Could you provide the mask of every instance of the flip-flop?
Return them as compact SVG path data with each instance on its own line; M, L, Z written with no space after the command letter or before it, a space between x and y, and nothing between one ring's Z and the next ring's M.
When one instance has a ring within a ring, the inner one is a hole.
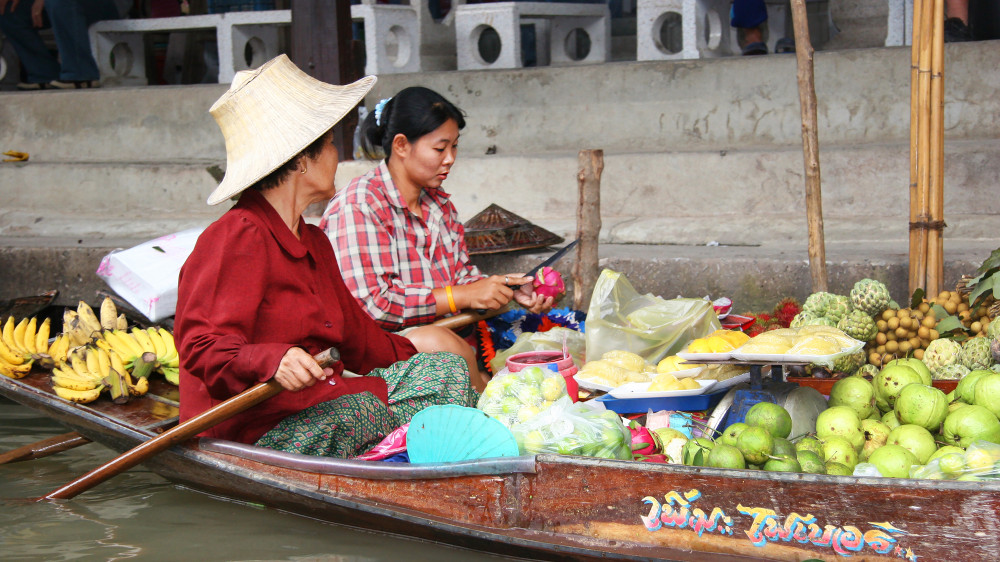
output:
M743 48L742 52L742 56L763 55L768 54L767 45L763 42L754 42L749 44L748 44Z
M785 37L778 40L775 45L775 53L796 53L795 43L792 38Z

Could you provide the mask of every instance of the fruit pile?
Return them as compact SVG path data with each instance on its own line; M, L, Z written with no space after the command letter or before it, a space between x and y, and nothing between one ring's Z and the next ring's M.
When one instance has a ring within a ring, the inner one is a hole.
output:
M509 428L518 423L526 421L550 407L556 400L568 395L565 382L561 374L550 371L545 371L539 367L529 367L515 373L506 373L493 378L488 384L480 398L477 407Z
M926 302L914 310L909 308L899 309L887 308L880 316L876 323L877 332L869 348L868 360L872 365L879 366L884 362L903 357L912 356L921 360L929 344L939 338L939 332L934 328L937 324L936 313Z
M19 379L28 374L34 364L52 371L52 390L62 398L79 403L90 403L107 391L115 403L125 403L132 396L144 394L149 386L148 376L159 371L170 383L178 384L179 358L172 334L164 328L129 328L124 314L119 314L112 300L106 297L100 309L100 319L87 303L80 301L76 309L65 309L63 316L63 331L50 340L51 321L47 318L40 323L35 317L18 320L8 316L0 338L0 374Z
M600 359L586 362L576 376L578 380L582 380L610 387L617 387L629 382L649 382L652 375L656 374L656 370L637 354L621 350L612 350L604 353Z
M566 455L574 455L623 460L630 460L632 456L628 431L617 414L611 411L594 409L583 403L572 403L568 399L557 402L555 406L522 423L515 425L512 430L522 454L552 453Z

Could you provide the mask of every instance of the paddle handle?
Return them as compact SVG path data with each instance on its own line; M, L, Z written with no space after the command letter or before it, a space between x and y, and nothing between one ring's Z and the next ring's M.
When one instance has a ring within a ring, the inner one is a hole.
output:
M92 441L76 432L71 432L52 437L0 454L0 464L12 463L42 458L80 446Z
M185 441L210 428L280 393L284 389L273 378L266 382L260 383L241 393L209 409L128 451L109 462L41 498L45 500L62 499L70 499L81 493L142 462L164 450ZM340 359L339 351L334 347L313 356L322 367L331 366Z

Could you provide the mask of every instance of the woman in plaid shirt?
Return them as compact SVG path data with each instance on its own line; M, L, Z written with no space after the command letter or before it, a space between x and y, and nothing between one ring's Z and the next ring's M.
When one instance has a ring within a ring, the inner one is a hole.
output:
M387 100L382 100L361 124L362 148L373 160L385 155L377 167L354 180L331 200L320 224L330 238L348 288L381 327L393 331L425 324L463 309L499 309L512 299L534 313L550 311L554 299L535 294L530 278L517 274L485 276L470 262L464 238L464 229L448 193L441 189L457 156L459 132L466 125L462 111L435 91L421 87L409 87Z

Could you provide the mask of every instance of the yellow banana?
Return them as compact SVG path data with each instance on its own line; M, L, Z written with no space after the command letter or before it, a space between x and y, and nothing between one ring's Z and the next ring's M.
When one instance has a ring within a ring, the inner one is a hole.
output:
M78 353L70 354L70 360L69 365L76 374L78 378L87 379L93 379L94 377L88 368L86 362Z
M118 339L129 351L129 356L127 357L123 356L123 360L133 360L145 351L132 334L126 331L116 331L113 332Z
M24 341L25 335L29 322L27 318L22 318L22 320L15 326L13 334L14 343L21 352L30 353L27 348Z
M162 372L167 381L176 386L179 385L179 368L163 367Z
M95 348L87 347L84 354L87 370L96 378L102 378L108 374L101 371L98 357Z
M124 373L128 376L128 371L125 367L121 358L116 355L110 356L110 364L111 368L119 372Z
M92 376L81 376L73 369L71 365L63 364L52 369L52 376L58 376L63 379L71 379L84 382L95 382L99 384L101 381L96 381Z
M102 329L100 320L99 320L91 307L85 302L81 300L78 302L77 313L82 325L84 332L88 337L89 340L95 333L99 333Z
M173 335L167 329L160 327L158 331L166 347L166 356L160 359L161 365L169 367L179 367L179 356Z
M27 375L31 371L32 361L29 360L19 365L12 365L6 362L0 361L0 375L15 379L21 378Z
M49 339L51 328L51 318L46 318L38 328L35 340L35 351L40 354L43 353L48 354L50 348Z
M67 354L69 347L69 336L65 334L61 334L57 336L55 340L49 348L48 355L57 363L65 363Z
M103 377L109 373L113 362L110 355L107 350L100 347L93 351L96 354L98 362L98 374Z
M151 327L146 330L151 341L154 347L154 351L158 358L164 358L167 353L166 345L156 328Z
M16 326L13 316L8 316L3 328L2 333L0 337L9 348L15 351L21 351L15 342L14 337L14 330Z
M148 332L137 327L133 327L131 332L142 348L144 352L151 352L155 354L156 352L154 345L149 336Z
M135 384L129 384L129 392L134 396L139 396L143 395L148 392L149 386L149 381L148 377L141 377L136 380Z
M53 374L51 380L53 387L60 387L72 390L83 391L92 390L102 385L97 381L88 381L76 378L71 378L63 376L57 374Z
M24 363L27 358L20 351L13 349L0 337L0 361L16 366Z
M117 309L111 297L106 296L102 302L100 309L100 323L103 330L111 330L117 327L118 314Z
M28 321L23 337L22 335L24 348L27 353L32 354L36 353L37 317L32 317Z
M124 312L117 317L117 322L116 329L121 330L128 330L128 322Z
M77 403L87 403L95 401L99 396L103 389L103 385L90 390L80 391L82 390L74 390L58 386L53 387L53 389L58 397Z

